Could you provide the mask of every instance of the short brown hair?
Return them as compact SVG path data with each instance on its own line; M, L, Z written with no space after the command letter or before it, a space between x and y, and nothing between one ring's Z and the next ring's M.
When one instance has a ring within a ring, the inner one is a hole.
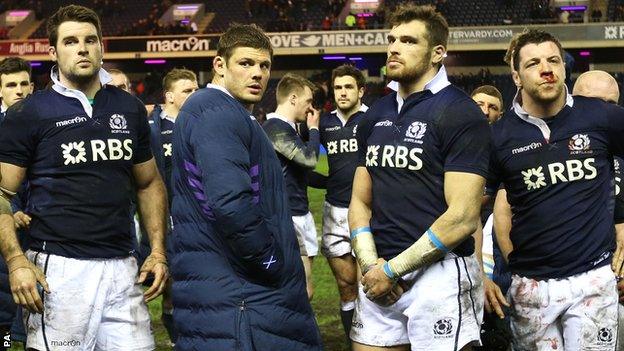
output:
M70 21L91 23L95 26L99 40L102 42L102 35L100 19L94 11L88 8L78 5L70 5L59 8L48 20L46 26L50 46L56 47L58 36L58 28L62 23Z
M366 85L366 80L362 72L352 65L348 64L344 64L339 66L332 71L332 78L331 82L333 87L334 82L337 77L350 76L354 78L356 82L358 89L362 88Z
M287 99L290 94L294 92L299 93L303 92L304 88L307 87L312 91L313 95L317 87L312 82L305 78L297 74L287 73L282 78L279 82L277 86L276 93L276 99L278 104L282 103Z
M512 40L510 43L510 48L508 52L511 50L511 56L513 59L513 67L516 72L519 68L519 53L521 48L529 44L540 44L546 42L551 42L555 43L559 50L562 60L564 57L563 49L557 38L551 34L545 31L535 29L531 29L526 31L518 36L516 41Z
M242 47L246 47L268 51L272 59L273 54L273 49L270 40L266 35L261 28L254 24L241 24L233 23L226 32L222 34L219 40L217 50L217 55L224 57L227 63L235 48Z
M501 110L503 109L503 100L502 95L499 90L495 87L491 85L483 85L473 90L470 96L473 97L478 94L482 93L496 98L499 100L500 104Z
M0 76L10 74L17 73L25 71L27 72L30 78L32 70L29 62L19 57L8 57L1 61L0 62Z
M420 6L410 3L405 3L398 6L390 16L389 22L392 28L393 27L416 20L423 22L427 30L427 39L430 47L441 45L447 47L449 33L448 24L445 18L440 13L436 12L434 7L430 5Z
M183 79L197 82L197 78L195 73L187 69L174 68L174 69L168 72L163 79L162 83L163 91L170 91L174 83L178 81Z

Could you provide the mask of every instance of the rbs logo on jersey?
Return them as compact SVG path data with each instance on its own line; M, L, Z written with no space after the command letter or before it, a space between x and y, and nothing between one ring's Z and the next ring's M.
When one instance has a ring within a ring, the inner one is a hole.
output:
M423 153L423 148L410 148L403 146L384 145L383 148L379 145L369 145L367 149L366 160L366 167L379 167L406 168L413 171L421 169L424 164L418 155ZM381 151L381 161L380 158L380 149Z
M339 153L350 153L357 152L358 150L357 140L353 138L351 139L344 139L327 142L327 154L331 155Z
M548 164L546 170L541 166L535 168L531 168L521 172L525 183L529 191L541 188L547 186L548 182L551 184L570 182L584 179L589 180L596 178L597 174L597 170L595 166L595 158L588 158L584 160L566 160L564 164L559 162Z
M112 160L131 160L133 155L132 144L132 139L127 139L121 140L117 139L97 140L90 140L90 155L89 159L93 162ZM76 164L83 163L88 161L88 154L87 149L85 146L85 141L81 141L77 142L70 142L66 144L61 144L62 154L64 161L64 165Z

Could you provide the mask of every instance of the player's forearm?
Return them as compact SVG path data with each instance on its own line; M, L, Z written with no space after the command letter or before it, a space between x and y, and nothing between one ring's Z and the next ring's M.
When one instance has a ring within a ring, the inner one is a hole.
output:
M499 190L494 204L493 221L493 230L496 235L496 239L504 259L508 263L508 256L513 249L513 245L510 239L510 234L512 223L512 215L511 208L507 200L505 190Z
M369 226L372 214L371 209L371 203L372 199L370 177L365 168L359 167L356 171L354 180L352 196L348 212L348 218L351 235L351 243L359 265L363 272L376 263L378 257L372 233Z
M462 210L450 208L436 220L433 224L414 244L397 256L389 261L384 268L389 277L393 278L397 278L414 271L432 264L436 262L443 257L450 251L469 237L477 230L479 221L479 207L477 203L473 208L462 208Z
M157 251L165 254L165 246L166 224L168 213L166 197L166 189L161 178L158 177L153 180L145 188L137 190L138 205L141 218L148 235L152 251Z
M12 214L1 213L0 216L0 253L4 258L7 262L11 259L15 257L23 254L23 252L17 238L15 230L15 225Z
M310 139L307 143L302 142L297 144L295 147L295 151L292 158L292 161L303 167L314 169L318 161L318 157L320 145L320 139L318 129L311 129L310 132Z

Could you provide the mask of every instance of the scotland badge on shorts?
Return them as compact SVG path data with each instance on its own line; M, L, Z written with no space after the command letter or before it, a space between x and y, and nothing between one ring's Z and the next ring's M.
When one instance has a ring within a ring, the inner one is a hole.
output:
M611 328L601 328L598 333L598 341L604 343L611 343L613 340L613 332Z
M436 321L433 326L433 331L434 339L440 339L451 338L453 337L454 325L452 318L443 318Z

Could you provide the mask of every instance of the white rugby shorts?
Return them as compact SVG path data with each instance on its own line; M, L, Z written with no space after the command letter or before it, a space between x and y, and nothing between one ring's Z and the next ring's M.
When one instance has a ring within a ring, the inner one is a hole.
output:
M44 314L30 313L24 309L24 321L27 332L27 347L39 350L100 350L104 351L141 350L153 350L155 346L150 326L150 316L143 298L143 293L140 285L136 283L138 269L135 257L113 259L73 259L29 250L26 254L29 260L35 263L44 273L51 293L43 295Z
M306 215L300 216L292 216L292 218L295 230L300 247L302 256L312 257L318 255L318 242L317 233L313 217L310 211ZM303 247L305 248L305 253L301 248Z
M467 345L480 345L480 329L483 316L484 294L480 264L474 256L466 257L458 257L450 252L440 261L402 277L408 285L414 284L394 305L387 307L379 306L366 297L360 283L350 336L353 341L365 345L386 347L411 344L411 350L443 351L458 350Z
M518 351L551 350L555 349L567 351L587 350L600 351L615 351L618 322L618 297L615 277L609 265L563 279L535 280L513 274L508 296L512 305L511 326L513 337L513 350Z
M321 250L324 256L331 258L340 257L351 253L352 250L350 236L348 221L348 208L338 207L325 202L323 208L323 230L321 244Z

